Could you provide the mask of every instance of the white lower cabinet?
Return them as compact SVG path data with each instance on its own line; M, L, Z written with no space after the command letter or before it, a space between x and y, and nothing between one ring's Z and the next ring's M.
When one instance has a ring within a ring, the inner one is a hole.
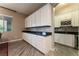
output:
M49 36L45 37L32 34L28 33L23 33L23 39L27 42L29 43L40 51L45 54L46 54L50 51L52 47L50 46L52 45L51 42L51 36Z
M60 34L62 33L58 34L60 33L55 33L55 42L65 45L72 47L74 47L75 43L74 45L75 41L75 38L73 34Z

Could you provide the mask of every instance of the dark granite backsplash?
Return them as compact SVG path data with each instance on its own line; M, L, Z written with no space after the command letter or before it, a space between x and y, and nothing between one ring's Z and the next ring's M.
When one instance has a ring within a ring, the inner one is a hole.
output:
M45 32L52 32L52 30L50 26L42 26L38 27L34 27L26 28L23 30L28 31L35 31L38 32L36 31Z
M23 31L21 32L33 34L46 37L47 36L49 36L53 34L50 32L45 32L33 31Z
M36 27L32 27L26 28L21 32L33 34L41 36L46 36L44 37L51 35L52 35L52 31L51 26L40 26Z

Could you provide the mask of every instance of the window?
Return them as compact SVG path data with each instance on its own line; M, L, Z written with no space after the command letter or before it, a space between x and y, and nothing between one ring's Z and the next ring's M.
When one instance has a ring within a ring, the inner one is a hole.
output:
M11 31L12 23L12 17L6 16L0 16L0 32L3 33L1 32L6 32Z
M3 20L1 16L0 17L0 31L2 34L3 31L3 27L4 29L3 24Z

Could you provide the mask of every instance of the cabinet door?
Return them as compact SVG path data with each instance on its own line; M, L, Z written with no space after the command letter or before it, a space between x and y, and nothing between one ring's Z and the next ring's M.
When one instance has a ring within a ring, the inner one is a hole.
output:
M52 40L52 36L49 36L45 38L44 41L45 45L44 48L46 52L47 52L52 49L52 42L53 44Z
M51 6L49 5L45 5L45 6L41 8L41 24L42 26L47 25L51 26L51 16L52 18L51 13Z
M27 37L28 39L28 35L25 33L21 34L23 35L23 39L26 41L28 41Z
M25 27L32 27L36 26L36 16L34 12L33 14L32 14L25 19Z
M27 18L25 18L25 29L27 26Z
M41 26L41 10L40 9L35 12L36 16L36 21L35 19L36 23L36 26Z
M62 34L55 34L55 42L59 43L64 44L64 40L63 42L64 38L63 40L64 36L63 38Z
M73 13L69 12L65 14L62 14L63 18L62 16L62 20L72 20L72 14Z
M25 39L25 33L22 33L22 38Z
M30 15L28 18L27 16L27 22L26 20L27 24L26 22L27 26L27 27L31 27L31 19L32 19Z
M62 36L61 40L62 39L64 43L64 44L69 46L74 47L74 39L75 41L74 35L70 34L61 34Z
M56 35L53 37L55 37L54 42L59 42L59 39L58 34L54 34Z
M75 21L75 26L78 26L79 28L79 11L76 11L76 17L77 19Z
M29 17L29 20L28 24L29 22L29 27L32 27L32 22L33 18L32 20L33 16L31 14Z
M37 49L38 49L43 52L44 52L45 48L43 47L45 47L44 38L40 36L38 36L36 37L36 41L37 47L36 45Z
M31 25L30 23L31 26L29 27L34 27L36 24L36 20L35 16L36 18L35 13L34 13L30 15L30 21Z
M26 23L25 22L26 27L29 27L29 17L27 17L25 21Z
M75 26L79 26L79 11L76 11L72 12L72 25Z
M55 16L55 27L60 27L60 26L61 20L60 22L61 18L60 20L59 16Z
M28 33L30 39L29 40L30 44L34 46L35 48L37 46L36 37L36 35L30 34Z
M67 40L65 42L66 44L72 47L74 47L75 46L74 41L75 43L75 39L74 35L70 34L72 35L68 35L66 36Z
M69 46L74 47L74 39L75 41L74 35L70 34L55 34L55 42Z
M45 53L49 53L48 52L51 48L51 36L45 37L40 36L36 35L35 40L37 50L38 49L44 53L47 54Z

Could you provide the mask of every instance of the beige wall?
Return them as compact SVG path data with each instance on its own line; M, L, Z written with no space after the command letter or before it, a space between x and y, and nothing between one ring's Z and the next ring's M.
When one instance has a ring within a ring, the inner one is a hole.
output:
M25 20L25 16L15 12L11 11L7 9L3 8L0 7L0 14L6 15L13 16L12 25L12 31L10 32L3 33L3 35L6 39L6 37L9 39L22 38L22 32L21 31L23 30L25 21L24 18Z
M59 15L60 14L69 12L77 10L79 10L79 3L69 3L65 4L58 4L55 9L55 15Z

